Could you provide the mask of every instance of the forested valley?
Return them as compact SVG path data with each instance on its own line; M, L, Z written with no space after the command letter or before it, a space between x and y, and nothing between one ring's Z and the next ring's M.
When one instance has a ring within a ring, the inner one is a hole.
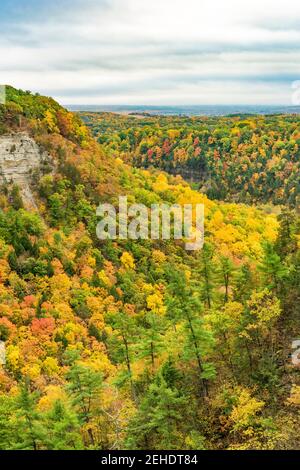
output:
M1 182L0 205L0 342L5 346L6 362L0 365L0 449L51 450L99 449L240 450L300 449L299 427L300 407L300 370L293 360L292 342L300 338L300 221L299 211L300 118L296 116L241 116L206 118L170 117L130 117L99 113L72 114L52 99L7 87L7 103L0 106L0 137L22 132L32 137L41 150L49 155L50 162L33 171L31 187L36 207L25 204L18 185L8 181ZM117 205L118 197L125 194L131 203L205 204L205 244L201 251L187 252L181 240L121 240L101 241L96 237L97 206L105 201ZM188 182L179 174L187 170Z
M300 184L299 176L300 168L299 155L300 136L299 131L300 115L240 115L211 117L145 116L136 117L109 113L81 113L80 115L108 154L122 159L130 164L146 168L152 167L167 171L173 174L180 174L193 183L195 188L199 189L213 199L249 203L271 202L276 205L288 205L294 207L299 202Z

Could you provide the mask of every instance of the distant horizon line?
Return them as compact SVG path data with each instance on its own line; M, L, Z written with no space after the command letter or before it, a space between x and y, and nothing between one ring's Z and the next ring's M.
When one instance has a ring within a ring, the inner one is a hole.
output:
M83 106L114 107L145 107L156 108L171 107L175 107L179 108L180 107L257 107L261 106L264 107L286 107L299 108L300 104L298 105L282 103L270 104L260 104L262 103L254 104L249 104L245 103L239 104L177 104L118 104L91 104L83 103L79 104L69 103L60 103L64 106Z
M185 117L241 115L287 115L300 114L300 105L274 104L253 104L249 105L237 104L223 104L217 105L213 104L197 105L130 105L115 104L113 105L83 104L66 104L65 106L69 111L74 112L107 113L117 114L127 116L170 116L180 116Z

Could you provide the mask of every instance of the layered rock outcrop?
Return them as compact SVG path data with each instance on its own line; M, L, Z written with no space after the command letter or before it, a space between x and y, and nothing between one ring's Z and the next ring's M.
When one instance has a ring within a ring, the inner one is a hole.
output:
M27 134L22 132L13 134L0 136L0 179L3 183L10 184L17 184L20 188L23 201L25 206L35 207L34 198L30 186L33 173L40 170L44 165L49 163L49 157L47 153L42 151L33 139Z

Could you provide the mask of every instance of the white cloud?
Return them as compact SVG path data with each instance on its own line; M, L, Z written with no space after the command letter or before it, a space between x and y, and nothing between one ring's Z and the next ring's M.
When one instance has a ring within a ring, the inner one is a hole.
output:
M78 0L76 9L64 11L64 0L60 9L56 8L42 23L40 16L28 15L25 21L10 19L0 34L1 44L0 81L20 87L53 95L65 103L109 104L118 103L156 104L247 103L291 103L291 82L300 77L300 31L295 28L300 17L300 3L295 0L271 0L244 2L236 0L118 0L97 1L91 0L87 4Z

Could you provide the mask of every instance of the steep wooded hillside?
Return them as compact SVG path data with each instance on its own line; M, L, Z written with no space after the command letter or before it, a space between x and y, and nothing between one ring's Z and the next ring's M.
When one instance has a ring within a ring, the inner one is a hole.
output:
M299 287L300 283L299 220L293 211L284 210L278 215L246 205L213 201L195 191L180 178L150 170L135 169L104 151L77 116L66 111L53 100L8 87L8 103L0 108L0 127L2 136L27 135L50 160L29 183L37 207L26 211L18 186L4 181L1 187L0 205L0 342L6 353L6 363L0 366L0 449L299 449L299 369L291 364L291 341L299 336ZM139 240L99 241L96 235L96 208L100 202L117 203L118 195L127 195L130 202L141 202L148 206L156 202L179 203L205 203L205 248L196 252L187 252L182 241Z

